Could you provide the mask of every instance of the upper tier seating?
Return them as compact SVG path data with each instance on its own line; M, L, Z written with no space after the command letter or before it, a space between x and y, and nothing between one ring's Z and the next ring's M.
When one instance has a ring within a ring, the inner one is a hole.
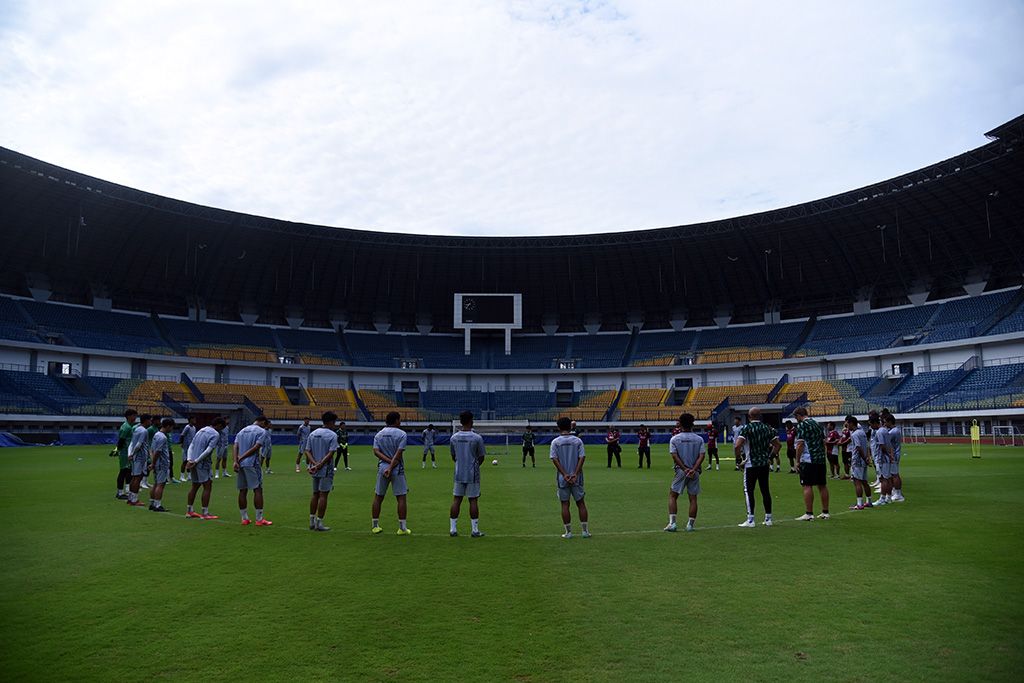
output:
M638 334L631 365L636 366L671 365L677 356L687 355L690 351L698 333L694 331L658 331Z
M278 362L279 353L270 328L214 322L210 321L204 322L168 318L161 321L172 338L184 347L187 355L197 357L256 362Z
M277 335L285 352L291 354L298 354L300 362L308 364L329 365L345 365L347 361L339 346L337 334L333 331L322 331L279 329Z
M571 340L571 349L569 356L578 359L577 367L584 368L607 367L620 367L630 338L628 334L591 334L586 335L572 335Z
M344 334L346 343L351 354L353 365L373 367L398 367L398 359L409 356L404 352L404 337L399 335L350 332L346 331Z
M104 311L88 308L23 300L20 304L38 327L39 334L54 333L63 335L72 344L76 346L126 352L168 354L173 352L161 338L151 319L144 315Z
M932 306L921 306L857 315L823 319L817 321L800 351L804 354L811 355L848 353L886 348L903 335L918 332L936 310Z
M532 336L512 337L511 342L511 355L505 356L504 351L504 341L500 341L500 347L493 352L494 368L502 369L509 368L549 368L553 367L555 360L566 358L568 336L548 336Z
M471 354L467 356L464 352L464 338L460 336L434 335L410 335L405 338L409 357L423 360L423 367L430 368L481 368L485 366L485 352L484 345L475 343L471 345Z

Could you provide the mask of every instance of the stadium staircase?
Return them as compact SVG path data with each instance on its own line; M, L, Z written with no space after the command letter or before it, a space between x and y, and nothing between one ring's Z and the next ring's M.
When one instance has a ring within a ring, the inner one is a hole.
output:
M785 386L789 383L789 377L788 373L785 373L768 393L766 399L766 403L772 403L781 392Z
M168 347L172 349L176 355L185 355L184 347L172 336L163 321L155 313L151 313L150 317L158 333L160 338Z
M615 397L610 404L607 412L606 419L610 420L618 418L618 407L625 391L626 385L624 380L620 385Z
M639 334L639 327L635 327L633 328L622 359L621 367L629 367L632 363L636 348Z
M1024 286L1012 298L997 309L990 315L975 327L973 336L983 336L989 333L994 328L1006 319L1010 317L1021 308L1024 307Z
M182 372L180 378L180 382L185 385L199 403L205 402L205 397L203 393L191 378L184 372Z
M959 384L974 370L979 366L978 356L971 356L955 371L938 383L929 385L921 390L902 399L899 408L900 412L910 412L934 399L951 391Z
M343 329L339 327L335 333L337 340L339 349L341 352L342 357L349 366L354 364L353 356L350 350L344 335Z
M784 350L783 355L786 358L792 358L804 344L810 335L817 321L817 316L816 314L809 317L801 329L796 338L791 341Z
M709 417L710 422L714 424L720 424L722 420L721 419L724 414L730 410L730 402L728 397L726 397L714 408L712 410Z
M803 393L790 402L782 409L781 416L783 419L791 417L793 413L797 408L808 404L808 393Z

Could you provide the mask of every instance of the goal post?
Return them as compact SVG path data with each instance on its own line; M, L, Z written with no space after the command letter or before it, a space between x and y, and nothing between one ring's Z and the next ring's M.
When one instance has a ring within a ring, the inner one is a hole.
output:
M1009 425L992 425L992 431L993 445L1004 446L1016 446L1020 444L1021 435L1015 426ZM973 434L974 426L972 426L972 436Z
M928 444L925 427L919 427L907 426L902 430L906 437L907 443L916 444Z

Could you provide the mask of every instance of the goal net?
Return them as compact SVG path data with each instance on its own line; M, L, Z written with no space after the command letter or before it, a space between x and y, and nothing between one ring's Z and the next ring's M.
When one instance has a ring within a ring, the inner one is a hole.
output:
M928 443L924 427L915 427L908 426L902 429L902 431L906 438L906 443L919 444L926 444Z
M1016 446L1021 444L1021 434L1015 426L1002 426L992 425L993 444L1001 446Z
M473 430L484 438L488 461L505 458L514 453L521 442L521 435L523 430L515 432L509 431L508 425L499 425L489 426L485 424L478 423L474 425ZM458 420L452 420L450 426L452 434L460 430L461 426Z

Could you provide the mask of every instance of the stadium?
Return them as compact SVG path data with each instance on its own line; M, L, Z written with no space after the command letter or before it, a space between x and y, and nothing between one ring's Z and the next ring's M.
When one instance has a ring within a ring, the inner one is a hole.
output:
M0 27L0 491L0 675L4 680L517 681L1012 681L1024 664L1024 525L1024 142L1019 3L985 0L984 5L677 3L590 0L296 6L267 3L8 3Z
M12 246L3 253L0 427L28 442L107 443L128 405L171 417L232 415L232 432L262 413L274 420L277 440L286 444L301 420L330 408L358 435L372 433L388 411L399 408L415 432L432 422L450 427L462 409L471 409L494 438L568 413L600 444L608 422L630 429L646 422L666 439L682 409L722 426L755 404L777 425L802 404L826 421L887 406L919 437L966 437L975 418L993 442L1020 444L1024 401L1024 293L1021 289L1022 116L988 132L989 144L906 175L807 204L708 224L557 238L453 238L367 232L289 223L197 206L107 183L6 150L2 151L3 220ZM453 307L464 292L503 307L489 323L466 323ZM790 262L787 255L809 243L810 254ZM597 275L613 270L630 276L607 282ZM128 267L111 269L111 254ZM150 244L176 244L153 253Z

